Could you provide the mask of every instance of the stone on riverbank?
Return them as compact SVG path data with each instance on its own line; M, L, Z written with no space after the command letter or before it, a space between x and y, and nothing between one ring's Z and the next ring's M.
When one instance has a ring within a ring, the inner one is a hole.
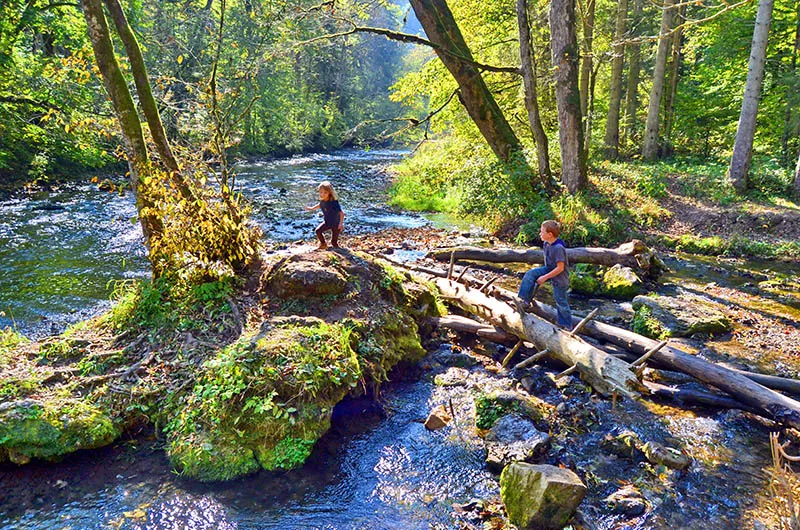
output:
M709 300L686 293L680 293L675 297L671 297L658 295L638 296L634 298L632 304L635 311L633 326L633 331L655 339L690 336L697 333L722 333L732 330L731 322L721 310L719 305Z
M616 264L604 273L602 283L602 293L607 296L618 299L631 299L640 294L642 290L643 285L642 281L636 273L631 268Z
M563 528L582 501L587 491L586 487L575 473L570 470L548 465L535 465L517 462L510 465L503 470L500 480L501 496L509 517L509 521L524 530L542 530Z
M549 446L551 436L538 430L532 421L518 414L510 414L499 419L487 434L485 438L487 453L486 461L487 465L492 471L499 472L506 466L514 462L531 462L543 454Z

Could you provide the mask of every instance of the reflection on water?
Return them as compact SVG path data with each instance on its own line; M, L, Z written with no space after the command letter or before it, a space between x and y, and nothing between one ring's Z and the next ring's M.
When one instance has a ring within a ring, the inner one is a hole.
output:
M126 278L143 278L149 274L139 225L131 196L99 191L91 184L64 185L54 192L42 192L0 202L0 329L11 325L32 338L61 332L68 324L80 321L107 308L111 281ZM422 215L395 211L386 204L390 177L382 168L399 160L406 153L392 150L342 150L332 153L297 156L289 159L240 164L236 169L237 185L252 204L254 218L263 228L266 238L275 241L292 241L313 238L313 230L321 220L320 212L308 213L302 207L318 201L316 187L322 180L331 180L346 214L344 238L349 234L364 234L391 227L418 227L430 223Z
M0 495L0 530L111 528L151 530L172 529L404 529L455 528L452 505L497 494L497 483L483 465L483 451L477 439L465 440L448 430L428 432L422 422L438 389L428 380L392 384L383 395L389 413L379 413L370 402L357 400L339 405L350 410L336 411L333 430L321 440L304 468L281 474L264 472L233 482L209 485L186 481L172 475L161 452L138 452L134 464L112 449L74 456L59 465L32 464L21 468L0 468L0 489L11 484L37 484L45 477L47 483L69 482L67 488L44 491L45 502L28 508L25 498L13 505Z

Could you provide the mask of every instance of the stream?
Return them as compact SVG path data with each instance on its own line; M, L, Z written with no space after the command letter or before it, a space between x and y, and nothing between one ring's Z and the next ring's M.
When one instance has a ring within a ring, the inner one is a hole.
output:
M493 387L511 389L517 381L486 372L481 366L457 373L457 379L472 380L471 387L434 385L434 376L457 369L436 363L437 351L457 351L498 361L508 352L501 347L442 343L417 367L384 386L379 401L348 400L335 407L332 430L319 441L303 468L282 474L267 472L221 484L202 484L174 475L156 438L146 435L120 440L107 448L70 455L58 464L0 465L0 529L82 529L426 529L481 528L481 520L470 520L459 507L476 499L499 499L498 477L485 469L483 443L474 430L474 391ZM554 406L561 402L575 419L575 434L554 442L546 463L566 463L585 472L589 493L581 508L584 520L597 529L753 528L753 512L762 512L770 495L764 468L770 464L767 426L738 411L690 411L651 403L634 406L593 399L576 377L574 382L550 392ZM0 202L0 328L11 325L33 339L52 334L108 308L111 281L147 277L149 273L131 197L97 190L96 184L68 184L52 191L19 195ZM331 179L346 213L344 242L348 234L368 234L387 227L453 226L456 221L399 211L386 205L389 177L382 168L401 159L403 152L346 150L273 161L244 163L237 166L237 183L253 206L254 216L269 240L290 244L311 238L319 217L301 208L316 201L316 184ZM796 274L795 267L670 255L665 259L672 270L661 280L701 291L713 284L757 294L759 280ZM685 473L669 473L654 466L609 457L599 449L605 435L631 428L646 440L679 439L695 461ZM610 513L603 499L625 483L639 486L650 507L646 514L632 519ZM800 319L800 301L795 293L762 290L761 295L742 300L756 310L774 312L795 323ZM430 410L441 403L455 408L456 423L440 431L428 432L422 423ZM734 341L720 339L700 354L712 357L744 348ZM771 370L797 376L797 370L761 355ZM583 312L604 301L576 298L574 308ZM558 373L563 367L547 367L539 375ZM623 313L631 304L619 304Z

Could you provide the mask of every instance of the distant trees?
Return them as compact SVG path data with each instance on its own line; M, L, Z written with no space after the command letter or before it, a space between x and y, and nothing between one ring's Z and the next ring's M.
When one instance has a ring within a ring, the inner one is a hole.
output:
M669 35L672 23L674 0L663 0L660 32L648 106L644 140L642 148L642 157L647 160L653 160L658 156L661 103L665 81L668 50L670 42Z

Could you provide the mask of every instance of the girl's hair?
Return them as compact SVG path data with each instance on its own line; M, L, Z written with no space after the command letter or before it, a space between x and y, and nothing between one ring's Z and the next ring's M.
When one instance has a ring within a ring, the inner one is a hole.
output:
M328 194L329 198L332 200L338 200L338 197L330 181L325 181L320 183L317 190L325 190Z

